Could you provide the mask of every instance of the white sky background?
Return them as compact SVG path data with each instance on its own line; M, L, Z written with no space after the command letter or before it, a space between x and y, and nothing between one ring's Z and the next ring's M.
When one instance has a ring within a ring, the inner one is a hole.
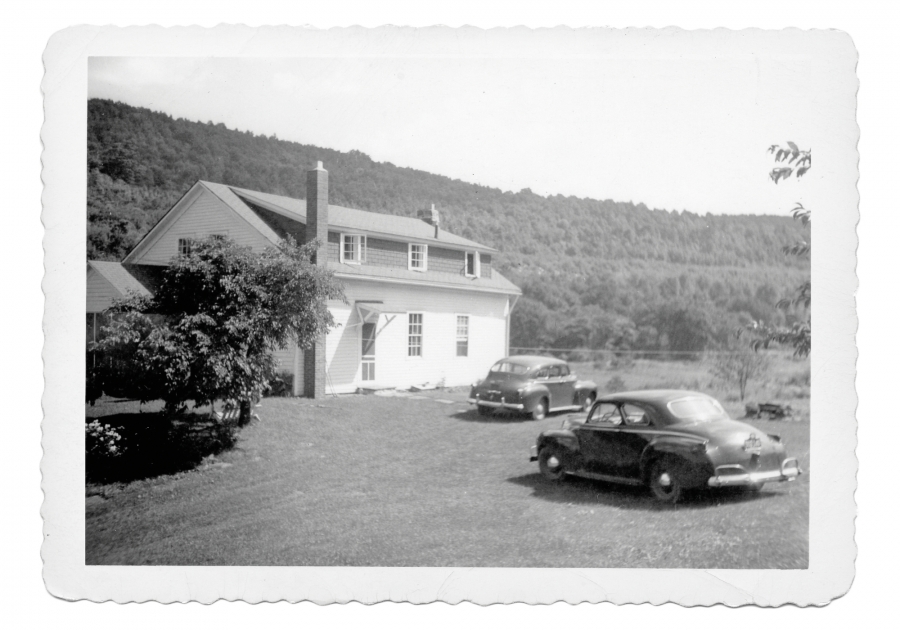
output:
M802 179L773 184L767 175L774 162L765 148L789 140L814 152L828 143L828 103L816 102L818 91L805 59L764 59L746 56L727 59L636 58L632 60L584 58L281 58L91 58L88 96L117 100L191 120L221 122L228 127L343 151L360 150L374 159L514 192L527 187L537 193L642 202L652 208L735 214L786 214L797 200L813 208L827 199L816 199L816 166Z

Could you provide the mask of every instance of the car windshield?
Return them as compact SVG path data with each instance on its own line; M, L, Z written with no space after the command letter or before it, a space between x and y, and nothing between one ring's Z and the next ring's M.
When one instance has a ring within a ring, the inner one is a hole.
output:
M667 405L670 412L679 420L689 422L709 422L728 418L727 414L719 402L712 398L704 397L689 397L671 401Z
M523 365L506 361L496 363L496 364L492 366L490 372L497 372L513 374L523 374L527 372L529 368Z

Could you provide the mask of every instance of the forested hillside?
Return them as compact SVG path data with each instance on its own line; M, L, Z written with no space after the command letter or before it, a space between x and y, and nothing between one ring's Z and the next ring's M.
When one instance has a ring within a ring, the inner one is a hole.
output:
M725 343L738 323L751 317L781 322L792 315L774 311L774 303L810 275L808 261L782 255L782 247L809 235L788 217L707 215L651 209L639 203L537 195L526 189L515 193L476 185L388 163L377 163L359 151L341 152L225 128L224 124L193 122L115 102L95 99L88 103L88 259L119 260L198 178L302 199L305 195L305 170L320 159L330 173L330 201L336 205L409 216L433 203L441 210L442 224L450 231L500 249L494 264L525 291L514 314L512 345L593 348L700 350Z

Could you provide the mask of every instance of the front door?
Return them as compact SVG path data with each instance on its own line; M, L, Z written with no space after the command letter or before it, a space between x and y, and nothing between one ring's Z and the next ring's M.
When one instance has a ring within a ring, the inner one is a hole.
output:
M591 416L578 431L579 442L582 448L586 471L621 478L637 479L640 475L640 461L643 450L651 436L646 432L649 427L649 419L641 409L627 404L620 408L613 403L602 403L593 409Z
M575 404L575 386L576 376L569 374L569 369L567 365L554 365L549 367L549 377L545 384L550 392L550 409L557 409L569 407Z
M361 378L362 381L375 381L375 352L376 330L376 323L363 323L361 330L361 367L362 371Z

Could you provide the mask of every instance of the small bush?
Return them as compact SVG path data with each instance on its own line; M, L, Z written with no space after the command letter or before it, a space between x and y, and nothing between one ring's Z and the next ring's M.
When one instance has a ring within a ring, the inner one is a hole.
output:
M609 380L606 385L607 392L613 393L623 391L626 389L625 383L620 376L616 375Z
M279 372L269 381L267 395L271 397L288 397L292 396L293 391L294 373L284 370Z
M126 451L125 443L120 433L109 424L102 424L98 419L92 421L85 426L86 456L91 459L100 459L105 460L121 457Z
M106 417L101 420L90 420L86 426L86 476L88 481L102 483L133 480L180 472L194 468L207 456L220 453L233 447L237 440L238 422L217 422L201 415L189 414L174 417L153 413L138 414L120 414Z

